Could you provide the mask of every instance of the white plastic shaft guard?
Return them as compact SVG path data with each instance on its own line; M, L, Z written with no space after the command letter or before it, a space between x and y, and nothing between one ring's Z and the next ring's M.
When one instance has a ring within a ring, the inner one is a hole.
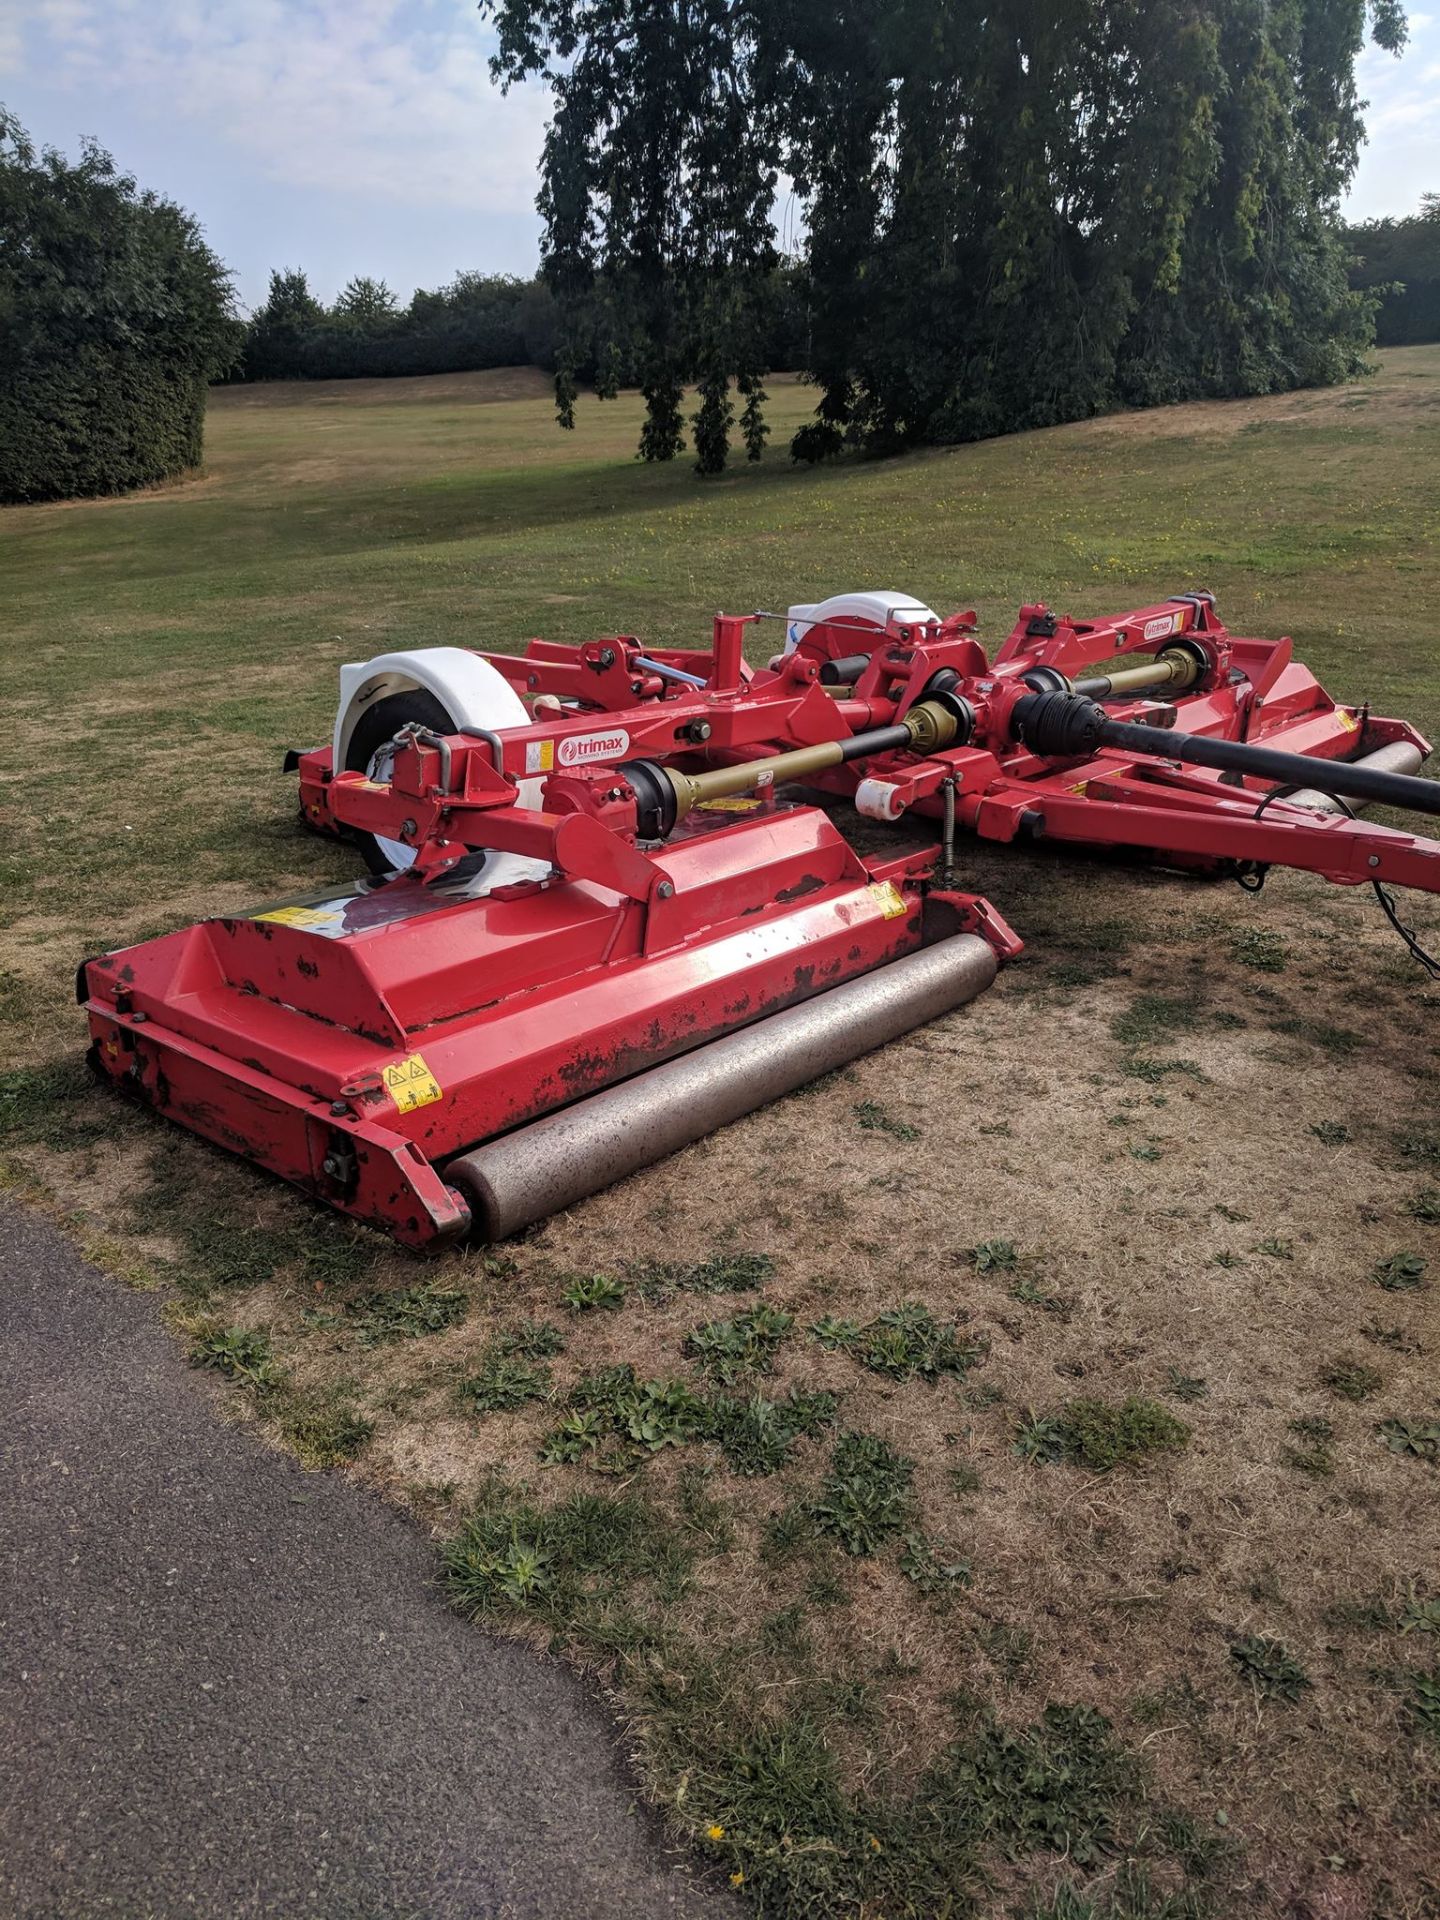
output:
M899 797L900 788L889 782L874 778L867 778L861 781L856 791L854 802L857 811L864 816L883 822L892 822L899 818L903 810Z
M530 717L517 691L487 660L464 648L440 647L382 654L367 662L343 665L339 672L340 696L333 738L333 766L344 768L351 735L361 716L378 699L421 688L441 703L455 728L480 727L493 732L530 724ZM468 892L483 893L494 887L544 877L549 871L546 863L514 854L491 852ZM542 780L531 779L518 782L519 805L538 809L542 803ZM387 854L403 866L408 850L395 843L383 842Z

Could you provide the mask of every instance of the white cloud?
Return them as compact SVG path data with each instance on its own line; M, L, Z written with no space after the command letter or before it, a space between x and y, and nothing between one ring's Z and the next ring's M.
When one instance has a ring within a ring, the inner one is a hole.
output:
M185 0L21 0L22 65L81 96L124 95L156 122L190 121L218 146L242 152L267 176L288 185L359 193L401 204L506 213L532 210L547 99L542 89L528 86L503 98L488 76L488 42L472 0Z

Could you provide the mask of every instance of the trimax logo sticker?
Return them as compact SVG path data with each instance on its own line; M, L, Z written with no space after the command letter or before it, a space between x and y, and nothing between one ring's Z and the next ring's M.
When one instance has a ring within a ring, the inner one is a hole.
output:
M1155 617L1146 622L1143 631L1143 637L1147 641L1164 637L1183 628L1185 615L1183 610L1178 612Z
M421 1055L417 1053L382 1068L382 1078L398 1111L405 1114L442 1099L442 1090Z
M607 761L620 758L628 751L630 744L629 733L619 727L604 732L565 736L558 742L558 757L560 765L567 767L594 761Z

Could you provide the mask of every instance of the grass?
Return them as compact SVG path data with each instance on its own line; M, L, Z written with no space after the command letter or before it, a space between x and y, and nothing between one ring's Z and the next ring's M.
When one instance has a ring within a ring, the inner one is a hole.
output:
M128 500L0 514L1 689L12 746L0 892L0 1154L9 1190L49 1207L116 1270L167 1289L166 1317L251 1416L312 1467L359 1466L445 1538L445 1579L456 1605L594 1671L622 1707L646 1790L719 1873L779 1920L838 1915L1220 1920L1278 1901L1295 1910L1422 1911L1440 1842L1440 1751L1426 1729L1434 1637L1421 1570L1439 1564L1433 1293L1417 1269L1437 1217L1433 1002L1363 892L1273 873L1264 895L1030 849L961 844L965 871L1029 943L987 998L500 1249L417 1264L222 1155L94 1092L82 1067L70 982L80 957L192 918L352 877L345 851L297 832L280 750L324 737L339 663L388 648L632 631L655 643L701 644L710 614L889 585L979 610L988 642L1036 595L1085 616L1205 585L1236 633L1287 634L1327 686L1440 733L1440 669L1426 646L1440 519L1440 348L1390 353L1363 397L1313 394L1090 423L970 448L806 473L776 450L712 486L632 461L638 401L588 409L566 437L528 375L218 395L203 480ZM1330 1626L1358 1566L1387 1596L1389 1625ZM776 383L777 443L811 399ZM1285 1452L1328 1454L1334 1472L1299 1470Z

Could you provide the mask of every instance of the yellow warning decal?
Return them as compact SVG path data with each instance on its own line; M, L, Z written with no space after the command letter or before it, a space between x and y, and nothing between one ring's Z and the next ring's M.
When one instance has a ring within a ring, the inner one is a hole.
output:
M1352 714L1342 708L1336 708L1336 714L1342 725L1349 731L1359 731L1359 722Z
M526 774L535 774L552 771L554 766L554 744L551 739L526 742Z
M307 930L333 928L343 917L334 907L321 908L298 906L282 906L253 915L254 920L261 922L272 922Z
M868 890L878 905L883 916L887 919L905 915L908 909L901 895L891 881L871 884Z
M763 803L755 797L735 796L710 800L702 803L700 810L736 813L744 813L757 810Z
M1088 788L1088 783L1082 782L1066 789L1070 794L1083 797L1087 794Z
M404 1114L442 1099L442 1089L420 1054L414 1054L382 1068L382 1077L398 1111Z

